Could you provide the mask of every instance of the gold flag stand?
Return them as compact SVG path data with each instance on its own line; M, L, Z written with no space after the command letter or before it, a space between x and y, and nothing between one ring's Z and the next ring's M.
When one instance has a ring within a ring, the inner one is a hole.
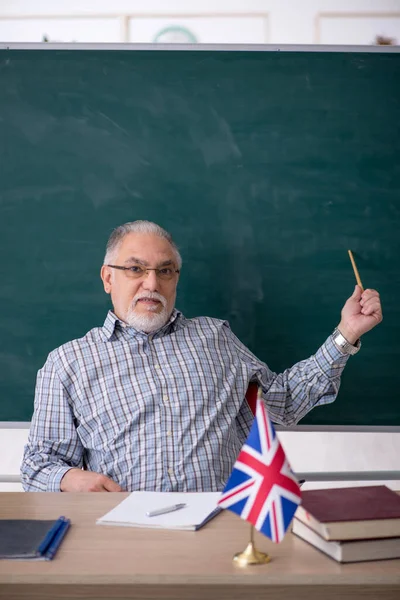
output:
M242 567L247 567L245 566L264 564L268 563L271 559L269 555L258 550L256 548L254 544L254 528L251 524L250 535L250 541L247 546L243 552L236 553L233 558L233 562L237 564Z

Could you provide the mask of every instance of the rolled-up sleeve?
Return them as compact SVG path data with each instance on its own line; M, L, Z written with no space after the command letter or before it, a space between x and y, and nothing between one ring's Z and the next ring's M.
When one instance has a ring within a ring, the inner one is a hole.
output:
M60 491L60 482L65 473L72 467L81 467L83 462L83 448L78 436L72 410L68 398L68 394L57 373L52 359L50 355L45 365L38 373L35 394L34 412L27 444L24 449L21 471L22 484L25 491Z

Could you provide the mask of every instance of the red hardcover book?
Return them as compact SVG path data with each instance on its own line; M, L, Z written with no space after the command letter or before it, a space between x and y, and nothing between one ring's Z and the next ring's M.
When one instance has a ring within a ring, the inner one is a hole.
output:
M302 503L298 508L295 515L297 519L315 531L326 540L340 540L400 537L400 496L388 488L383 486L370 486L312 490L302 492Z

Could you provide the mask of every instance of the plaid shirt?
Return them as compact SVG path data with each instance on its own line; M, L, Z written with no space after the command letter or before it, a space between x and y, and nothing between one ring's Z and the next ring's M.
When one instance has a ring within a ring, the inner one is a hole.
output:
M175 309L167 324L155 333L146 334L124 324L110 310L102 328L94 328L82 338L67 343L52 352L37 377L34 414L21 468L24 489L30 491L60 491L60 480L70 467L80 467L107 475L127 490L180 491L218 491L224 487L240 449L248 434L253 416L245 397L249 382L256 381L261 385L269 414L277 424L293 425L315 406L332 402L337 395L341 374L348 357L340 353L330 336L316 354L278 375L259 360L236 338L226 322L206 317L187 319Z

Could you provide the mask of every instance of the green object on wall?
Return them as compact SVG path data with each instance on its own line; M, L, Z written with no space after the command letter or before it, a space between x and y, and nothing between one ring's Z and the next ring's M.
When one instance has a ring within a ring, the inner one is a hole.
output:
M267 51L57 50L50 47L45 50L0 50L0 421L27 421L32 416L35 376L51 349L103 323L109 303L99 278L106 240L113 227L129 220L152 219L173 233L184 259L176 306L187 316L207 315L229 320L234 333L277 373L314 352L339 322L342 305L356 284L347 251L352 249L364 286L380 290L385 313L384 323L364 337L361 352L348 362L337 402L314 410L301 424L400 426L400 247L400 54L392 51L350 52Z

